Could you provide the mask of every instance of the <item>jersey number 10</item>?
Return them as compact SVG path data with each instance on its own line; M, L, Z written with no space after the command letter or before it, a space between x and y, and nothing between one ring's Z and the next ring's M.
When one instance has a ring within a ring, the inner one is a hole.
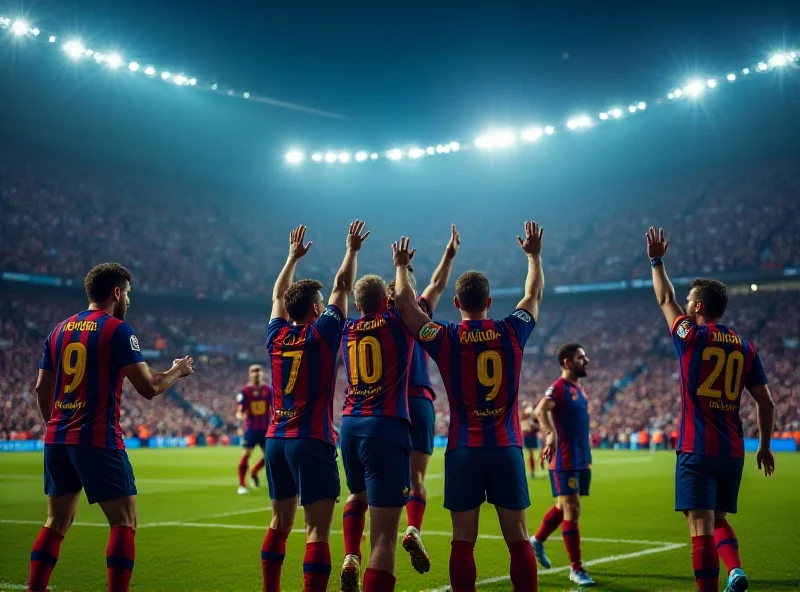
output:
M351 340L347 343L348 354L349 376L351 386L361 382L365 384L374 384L382 377L383 373L381 348L378 339L372 336L366 336L357 341Z
M703 362L713 361L714 365L708 376L698 389L697 394L704 397L721 398L721 391L713 387L723 371L725 372L723 385L726 397L731 401L735 401L741 393L741 385L744 367L744 357L741 351L737 350L727 353L724 349L717 347L708 347L703 350L702 358Z

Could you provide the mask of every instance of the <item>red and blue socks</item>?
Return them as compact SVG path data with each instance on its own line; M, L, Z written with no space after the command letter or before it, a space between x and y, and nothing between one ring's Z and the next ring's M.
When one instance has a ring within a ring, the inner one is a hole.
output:
M343 515L343 528L345 555L355 555L361 560L361 545L365 523L365 516L368 506L366 503L358 500L352 500L345 505Z
M508 545L511 558L510 569L510 577L515 591L533 592L537 592L538 588L536 559L529 540L522 540Z
M477 571L474 556L474 545L472 542L455 540L451 542L451 551L449 563L449 571L451 587L452 592L475 592L476 588ZM528 545L530 547L529 543L525 541Z
M734 569L741 568L741 561L739 553L739 549L738 540L734 531L726 519L715 523L714 538L715 544L719 557L724 563L729 572Z
M303 564L303 579L304 581L303 592L326 592L331 571L331 556L328 542L315 541L307 543Z
M29 579L28 587L29 592L45 592L49 582L51 574L58 560L60 545L64 537L56 531L47 527L43 527L34 543L31 551Z
M538 542L545 542L552 533L562 524L563 518L563 511L554 505L544 516L542 522L538 530L535 534L535 537Z
M113 526L111 530L106 552L106 557L108 577L108 592L127 592L134 567L135 557L135 530L128 526Z
M581 554L579 526L577 521L572 521L564 520L562 523L562 535L569 559L572 570L577 571L581 569Z
M238 467L239 485L241 487L245 487L246 485L245 479L247 474L248 466L248 459L243 456L240 460Z
M280 588L280 579L282 566L285 556L288 533L270 528L267 532L262 546L261 555L261 561L263 581L263 592L279 592Z
M406 506L407 514L408 526L421 530L421 527L423 520L426 507L426 493L412 490L409 500Z
M714 541L715 537L710 535L692 537L692 561L698 592L717 592L718 588L719 572L719 557Z
M396 578L391 572L368 568L365 573L363 584L363 592L393 592L395 588Z

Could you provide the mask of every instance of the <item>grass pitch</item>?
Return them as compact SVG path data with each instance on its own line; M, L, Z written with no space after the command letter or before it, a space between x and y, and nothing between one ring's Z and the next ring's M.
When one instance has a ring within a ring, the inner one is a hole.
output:
M139 490L140 526L136 536L137 554L131 589L137 592L210 591L260 591L260 546L270 517L268 496L265 486L244 497L236 495L238 450L233 448L129 451ZM694 590L688 531L681 515L673 512L674 454L668 453L596 451L591 496L585 499L581 523L584 562L600 589L616 592ZM776 457L777 474L768 480L756 469L753 455L748 457L740 497L740 512L730 520L739 538L744 567L755 591L800 591L800 454L781 454ZM41 453L11 453L0 455L0 590L22 590L27 579L30 547L45 517ZM106 590L105 553L108 529L100 509L83 501L76 522L61 547L61 555L50 585L57 592L85 592ZM397 592L443 590L448 584L450 520L442 505L443 451L437 451L431 463L423 536L432 561L431 571L423 577L412 570L407 555L397 546ZM476 548L479 590L509 591L508 556L492 506L483 505L481 535ZM558 530L546 546L554 568L539 571L540 591L570 590L567 556ZM299 530L289 538L281 588L287 592L301 591L304 536ZM530 482L532 505L528 513L529 527L533 532L552 503L547 475L540 473ZM338 590L338 573L343 551L340 503L335 520L331 548L334 564L329 590ZM295 527L302 528L302 514ZM362 549L368 554L368 540Z

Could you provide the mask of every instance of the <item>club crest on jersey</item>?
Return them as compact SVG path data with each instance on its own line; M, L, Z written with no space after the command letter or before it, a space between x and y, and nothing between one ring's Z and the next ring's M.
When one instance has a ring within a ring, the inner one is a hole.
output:
M433 341L438 335L440 330L440 326L433 322L428 322L421 328L419 332L418 337L421 341Z
M130 338L130 344L131 350L135 351L140 352L140 347L137 336L135 335L131 335Z
M677 332L677 336L682 339L686 338L689 332L691 325L689 319L682 321L678 327Z
M521 310L517 310L511 315L518 318L524 322L527 323L531 322L532 318L530 314L526 311L519 309Z

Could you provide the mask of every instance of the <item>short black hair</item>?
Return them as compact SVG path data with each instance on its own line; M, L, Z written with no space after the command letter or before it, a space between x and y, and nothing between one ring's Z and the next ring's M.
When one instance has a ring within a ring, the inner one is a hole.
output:
M455 286L456 295L463 310L467 312L476 313L486 310L490 296L490 285L488 280L485 275L477 271L467 271L460 276L457 280Z
M85 279L84 286L90 302L96 304L106 302L112 294L115 288L123 289L126 283L130 283L132 279L132 274L123 266L117 263L103 263L95 266L90 270Z
M557 360L560 367L564 367L563 361L566 359L572 360L579 349L583 349L583 345L574 342L561 345L557 351Z
M314 279L304 279L296 282L287 290L284 296L284 304L291 319L296 322L306 317L309 313L313 304L318 301L320 291L323 286L322 282Z
M387 298L387 287L384 281L380 276L374 275L367 275L358 280L354 288L354 299L363 315L376 314L384 304Z
M727 288L723 283L715 280L707 279L696 279L691 283L691 288L696 290L697 298L703 305L702 316L711 319L718 320L723 317L727 307L728 299Z

